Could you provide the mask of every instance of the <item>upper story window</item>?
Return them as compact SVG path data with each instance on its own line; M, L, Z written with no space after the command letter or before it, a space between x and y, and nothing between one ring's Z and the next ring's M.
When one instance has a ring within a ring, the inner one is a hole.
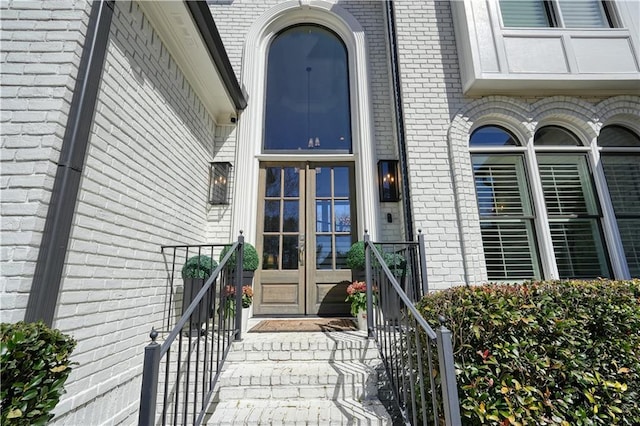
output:
M309 153L313 152L352 153L350 96L349 91L348 59L345 45L335 33L323 27L315 25L298 25L284 30L275 37L269 49L267 68L267 84L263 151L271 152Z
M504 27L524 27L529 28L533 27L544 28L552 27L567 28L611 28L615 26L612 1L590 0L500 0L499 3Z

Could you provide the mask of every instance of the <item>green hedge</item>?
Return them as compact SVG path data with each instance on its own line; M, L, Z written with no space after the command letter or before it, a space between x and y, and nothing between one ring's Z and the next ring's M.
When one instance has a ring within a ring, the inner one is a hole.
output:
M490 424L513 425L607 425L611 424L640 425L640 279L626 281L595 280L591 281L533 282L518 285L490 285L454 288L428 295L418 303L418 308L430 324L438 324L437 315L444 315L447 319L446 326L452 331L461 411L464 425Z
M2 323L0 327L1 338L0 347L1 388L0 392L2 403L0 425L44 425L54 416L50 413L59 401L60 397L64 392L63 386L72 368L68 357L77 344L74 340L56 330L51 329L41 322L35 323L18 322L14 324Z

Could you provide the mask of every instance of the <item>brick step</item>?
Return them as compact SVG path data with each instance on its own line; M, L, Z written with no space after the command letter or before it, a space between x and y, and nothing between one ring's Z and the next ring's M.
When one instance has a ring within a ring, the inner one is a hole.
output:
M363 332L355 332L351 333L302 333L305 338L301 339L301 333L277 333L278 338L274 339L272 334L252 335L242 342L235 342L229 353L227 360L234 363L245 361L249 363L263 361L356 361L377 360L379 356L374 342L367 340Z
M288 399L311 398L319 399L344 398L366 399L369 395L375 397L377 392L377 373L373 367L359 362L261 362L253 364L233 364L226 368L220 380L219 391L217 399L221 401L237 399Z
M302 424L317 425L392 425L391 419L384 407L378 400L370 400L338 399L334 400L320 399L291 400L245 399L244 400L219 402L212 406L213 413L205 418L205 425L219 425L223 426L242 425L298 425Z

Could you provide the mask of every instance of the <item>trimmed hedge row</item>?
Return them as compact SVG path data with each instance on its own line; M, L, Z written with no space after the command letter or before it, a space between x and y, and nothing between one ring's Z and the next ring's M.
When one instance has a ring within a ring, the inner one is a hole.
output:
M517 285L496 284L456 288L431 294L421 299L417 307L430 324L438 324L438 314L447 317L446 326L452 331L461 411L464 425L490 424L511 425L606 425L611 424L640 425L640 279L627 281L594 280L585 281L529 282Z
M64 391L63 386L71 371L71 367L74 363L68 359L76 344L75 340L57 330L52 330L42 322L32 323L19 322L14 324L4 323L0 324L0 345L1 389L0 393L2 402L0 424L5 425L45 425L53 416L52 412Z

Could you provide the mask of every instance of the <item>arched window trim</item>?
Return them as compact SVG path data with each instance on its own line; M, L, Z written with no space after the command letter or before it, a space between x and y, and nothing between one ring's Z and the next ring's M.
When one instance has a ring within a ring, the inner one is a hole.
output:
M350 76L351 113L353 154L343 155L325 155L321 158L333 161L354 161L356 172L358 227L358 235L363 235L365 228L373 240L377 239L380 231L380 216L375 172L376 168L375 146L368 65L369 58L364 29L352 15L335 3L322 0L302 4L295 0L289 0L275 6L263 13L252 25L247 33L244 51L241 81L249 94L249 105L240 118L237 131L236 174L245 177L242 191L234 191L231 231L232 235L243 229L249 243L255 239L259 161L264 160L282 161L293 160L307 161L304 156L281 155L261 155L262 137L262 122L266 81L266 53L271 39L279 30L298 23L314 23L333 29L347 46ZM316 156L308 158L309 162L321 157Z

